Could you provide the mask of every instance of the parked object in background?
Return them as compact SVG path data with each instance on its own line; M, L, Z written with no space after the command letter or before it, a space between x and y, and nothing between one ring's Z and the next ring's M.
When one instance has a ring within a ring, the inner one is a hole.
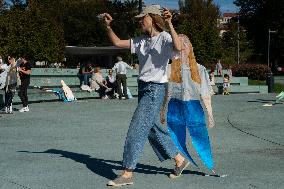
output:
M64 91L65 96L68 101L74 101L75 99L75 98L72 91L71 90L65 83L62 79L61 82L62 86L62 90Z

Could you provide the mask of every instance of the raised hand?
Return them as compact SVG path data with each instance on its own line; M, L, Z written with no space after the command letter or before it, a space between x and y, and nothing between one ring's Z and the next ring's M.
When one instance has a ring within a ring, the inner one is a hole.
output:
M113 20L112 16L110 14L106 13L104 13L104 17L103 18L106 26L110 26L110 24Z
M166 8L164 8L163 11L163 17L165 21L167 24L171 23L172 17L172 13Z

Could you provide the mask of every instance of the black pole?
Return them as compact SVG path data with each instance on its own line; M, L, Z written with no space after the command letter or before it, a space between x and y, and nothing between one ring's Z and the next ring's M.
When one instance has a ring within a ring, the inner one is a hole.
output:
M267 76L266 84L268 87L268 93L274 93L274 77L272 71L270 71Z

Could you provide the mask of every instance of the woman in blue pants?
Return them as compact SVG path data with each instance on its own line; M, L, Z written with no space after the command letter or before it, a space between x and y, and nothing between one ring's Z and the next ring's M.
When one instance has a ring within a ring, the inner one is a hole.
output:
M120 176L113 180L109 181L108 185L113 186L120 186L133 184L133 171L136 167L137 162L145 144L148 139L159 159L162 161L166 159L174 159L176 164L175 172L171 175L179 176L189 163L178 151L170 137L166 127L162 126L160 118L161 109L165 94L165 86L168 81L167 72L169 59L172 57L174 50L181 51L181 46L176 32L171 22L172 16L169 10L165 9L161 11L160 7L156 5L146 7L137 17L142 29L145 33L145 35L126 40L122 40L118 38L111 28L112 17L105 12L102 16L107 28L107 33L110 39L115 46L125 48L129 48L131 52L137 54L139 61L138 92L138 105L132 118L125 143L123 158L123 163L124 171ZM166 25L169 29L169 33L164 31Z

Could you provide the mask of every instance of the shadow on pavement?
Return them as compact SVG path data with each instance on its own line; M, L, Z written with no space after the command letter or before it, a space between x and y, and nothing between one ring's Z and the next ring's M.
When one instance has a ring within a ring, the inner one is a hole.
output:
M252 102L265 103L273 103L276 101L273 99L268 99L270 100L264 99L255 99L257 100L246 101L248 102Z
M112 179L116 178L118 176L112 171L115 170L123 170L123 167L121 166L122 162L121 161L109 160L94 158L88 155L82 154L66 151L54 149L50 149L42 152L19 151L17 152L28 153L35 153L58 154L65 158L71 159L75 161L86 165L86 167L94 173L101 176L111 180ZM148 165L140 164L138 163L136 168L134 172L146 174L162 174L167 175L169 174L174 170L165 168ZM215 177L218 175L209 175L205 173L197 171L184 170L183 174L190 174L204 176L211 176Z

